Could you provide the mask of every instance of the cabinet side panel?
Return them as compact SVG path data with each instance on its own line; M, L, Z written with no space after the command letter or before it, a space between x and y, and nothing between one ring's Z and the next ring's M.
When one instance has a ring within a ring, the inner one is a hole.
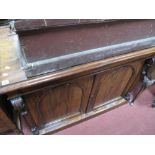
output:
M3 111L0 107L0 133L6 132L11 130L15 130L16 128L12 121L11 121Z

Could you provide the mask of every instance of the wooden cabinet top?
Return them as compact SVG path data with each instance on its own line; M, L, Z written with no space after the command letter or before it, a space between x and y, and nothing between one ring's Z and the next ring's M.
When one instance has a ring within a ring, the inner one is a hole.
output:
M16 20L6 27L4 26L0 28L1 37L0 40L0 64L1 62L0 74L1 88L0 93L4 93L4 92L27 87L50 80L54 80L73 75L81 75L85 72L105 65L123 61L128 58L134 59L134 54L137 50L139 56L154 55L155 35L155 20L115 20L93 19L71 19L31 20L26 20ZM9 84L15 84L14 86L10 86ZM126 58L122 56L126 54ZM150 50L146 49L150 48Z

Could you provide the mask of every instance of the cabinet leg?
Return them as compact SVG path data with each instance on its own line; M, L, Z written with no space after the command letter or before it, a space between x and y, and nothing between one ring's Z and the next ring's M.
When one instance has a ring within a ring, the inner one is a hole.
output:
M131 106L134 106L134 102L129 102L130 107Z
M152 108L155 108L155 100L153 100L152 104Z
M39 135L39 130L35 127L31 129L32 133L35 135Z
M134 104L134 97L132 93L127 93L124 97L128 102L130 106L133 106Z

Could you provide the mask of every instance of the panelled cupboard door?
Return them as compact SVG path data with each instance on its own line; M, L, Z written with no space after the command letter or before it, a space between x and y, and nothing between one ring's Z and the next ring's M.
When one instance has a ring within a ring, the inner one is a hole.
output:
M143 65L143 62L136 62L129 64L104 71L100 73L96 74L94 85L91 93L88 111L90 111L96 108L104 105L111 100L115 101L114 100L123 96L127 93L129 88L131 88L131 87L133 83L141 72L141 69Z
M31 115L31 116L34 121L37 128L43 127L50 122L54 122L61 121L66 117L67 118L71 117L75 115L80 115L80 114L85 112L89 97L92 86L93 81L93 77L91 75L90 77L86 77L80 78L58 86L49 88L42 89L34 93L30 94L24 96L24 102L26 103L28 110Z

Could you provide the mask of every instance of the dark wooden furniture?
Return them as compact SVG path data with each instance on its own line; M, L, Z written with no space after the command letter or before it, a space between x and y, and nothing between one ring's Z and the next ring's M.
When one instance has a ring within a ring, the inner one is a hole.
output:
M19 133L17 128L16 127L15 123L13 121L13 116L11 111L7 109L11 108L8 106L10 105L7 105L6 101L2 96L0 99L0 134L5 134L12 133L17 134ZM5 105L4 105L1 103L5 103ZM12 116L12 120L11 118Z
M27 124L34 134L50 134L73 124L95 116L99 114L115 108L127 102L133 102L138 95L147 85L148 70L154 65L155 47L155 28L155 20L81 20L18 20L10 24L10 31L16 33L12 35L16 37L17 49L13 49L18 52L16 59L11 65L7 62L7 66L13 67L12 74L17 74L8 80L9 76L1 77L2 81L10 81L0 87L0 95L4 97L8 104L11 105L10 109L13 113L16 126L22 132L22 128L20 118L23 117ZM5 76L6 70L4 68L0 70ZM17 33L20 36L18 41ZM7 103L3 101L4 106ZM10 74L10 70L6 73Z
M6 115L2 109L0 109L0 133L13 133L11 132L19 133L17 132L16 131L16 127L14 123L13 124L12 120L9 119L7 115Z

